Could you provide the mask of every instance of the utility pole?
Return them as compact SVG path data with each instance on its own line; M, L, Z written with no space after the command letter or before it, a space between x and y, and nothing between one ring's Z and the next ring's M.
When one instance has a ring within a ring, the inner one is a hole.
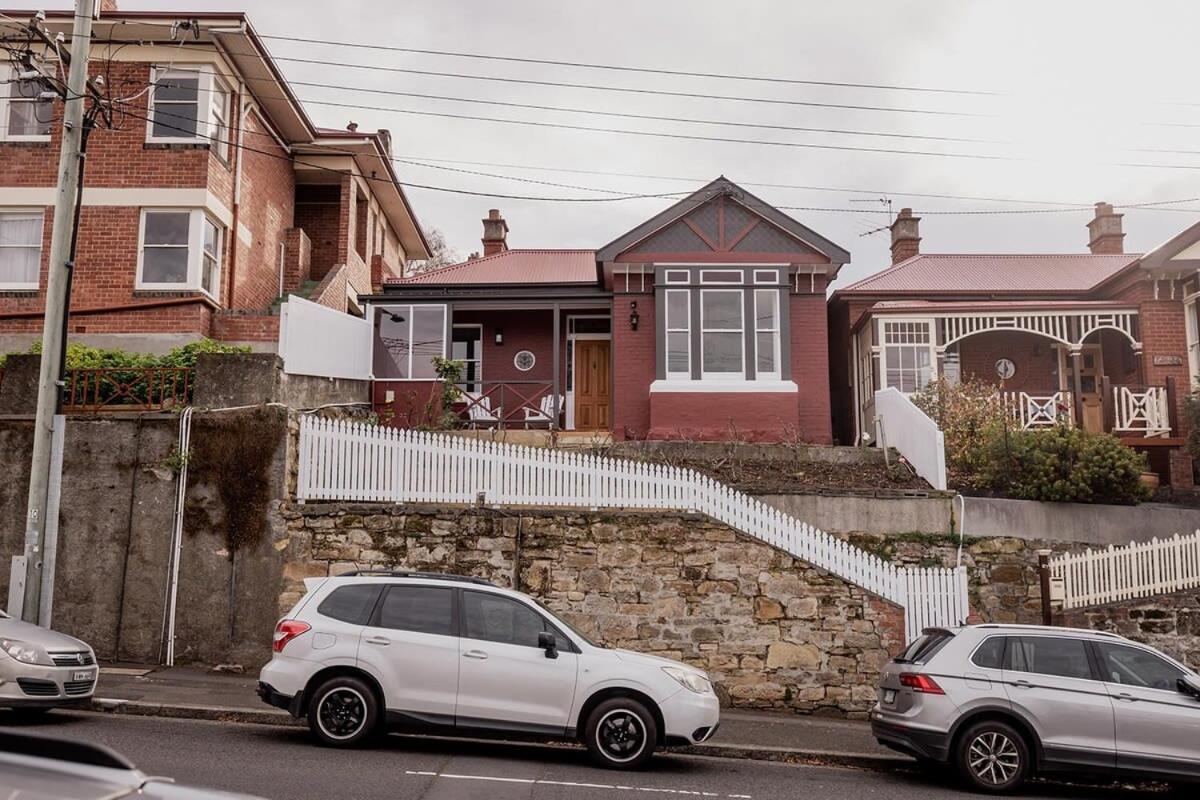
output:
M51 452L54 419L61 398L63 357L66 332L64 326L73 258L73 245L82 172L85 100L89 95L88 66L93 16L97 0L76 0L71 44L74 51L70 60L66 94L64 98L63 129L47 282L38 394L27 510L25 545L26 574L22 620L35 624L39 623L46 527L46 510L50 480Z

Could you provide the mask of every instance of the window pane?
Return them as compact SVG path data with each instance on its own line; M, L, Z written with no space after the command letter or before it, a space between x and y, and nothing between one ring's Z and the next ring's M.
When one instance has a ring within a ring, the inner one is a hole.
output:
M214 288L218 267L218 262L207 254L205 254L202 260L202 264L201 285L204 290L215 294Z
M376 338L373 356L373 369L376 378L408 379L409 336L411 309L407 306L377 308L376 315L375 334Z
M453 590L448 588L413 586L393 586L388 589L379 611L379 627L441 635L453 635Z
M1175 666L1151 653L1132 647L1100 643L1101 661L1104 673L1103 679L1112 683L1139 687L1173 691L1177 690L1177 681L1184 673Z
M702 312L702 325L706 329L740 330L742 326L742 295L741 291L729 292L710 292L701 292Z
M39 282L40 249L20 247L0 247L0 284L35 284Z
M685 374L689 372L689 332L667 332L667 361L666 368L668 373L677 374Z
M983 668L1000 669L1002 665L1002 659L1004 651L1004 637L996 636L987 639L975 652L971 659L974 664Z
M363 625L367 623L381 588L380 584L355 584L338 588L322 601L317 610L319 614L340 621Z
M204 222L204 249L211 254L216 255L218 251L220 236L220 230L212 221L206 218Z
M779 369L775 355L775 345L777 334L773 332L761 332L756 334L756 369L758 373L776 373Z
M703 371L707 373L743 373L743 357L742 338L740 333L710 333L703 333Z
M534 647L537 647L538 635L547 629L544 619L529 607L509 598L477 592L469 591L463 594L466 630L464 635L468 638Z
M756 327L760 330L778 330L778 306L779 296L777 292L758 290L755 297L756 305Z
M142 280L146 283L186 283L188 267L188 252L186 248L170 247L171 248L145 247L143 257L143 273Z
M198 101L199 81L199 74L164 74L157 79L154 96L155 102L172 101L181 101L194 103Z
M433 363L433 358L442 356L444 351L445 325L444 310L443 306L413 306L412 348L413 354L412 364L413 378L436 378L436 373Z
M9 102L8 127L9 136L37 136L49 134L53 113L52 103L48 102L32 101L34 102Z
M1036 674L1082 679L1093 679L1084 644L1081 640L1058 637L1014 637L1009 640L1006 657L1005 669Z
M145 231L144 242L148 245L162 244L187 246L188 242L190 212L163 212L146 213L145 218Z
M41 241L43 217L39 215L0 215L0 246L14 245L19 246L35 246L40 248Z
M689 321L688 296L687 291L667 291L666 296L666 328L671 329L687 330L690 326Z

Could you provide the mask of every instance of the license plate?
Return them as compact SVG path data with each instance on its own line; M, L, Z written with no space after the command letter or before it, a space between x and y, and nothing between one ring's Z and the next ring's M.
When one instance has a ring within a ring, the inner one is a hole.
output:
M79 681L92 680L94 676L93 672L89 671L77 671L73 673L72 678L73 681Z
M891 704L895 701L896 695L896 690L892 689L885 689L883 695L883 702L886 704Z

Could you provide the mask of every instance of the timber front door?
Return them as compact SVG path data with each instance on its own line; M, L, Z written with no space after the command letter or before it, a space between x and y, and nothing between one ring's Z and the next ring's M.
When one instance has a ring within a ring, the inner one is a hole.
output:
M576 430L607 430L611 424L611 409L610 340L580 340L575 343L574 426Z

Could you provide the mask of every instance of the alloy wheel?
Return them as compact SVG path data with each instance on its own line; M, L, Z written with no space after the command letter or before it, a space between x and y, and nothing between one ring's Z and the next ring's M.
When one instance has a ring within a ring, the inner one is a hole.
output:
M1017 745L1004 733L996 731L984 731L973 739L968 750L968 765L973 775L982 783L993 786L1005 786L1019 773L1021 766L1021 756Z
M323 696L318 707L317 721L323 733L331 739L342 740L351 738L361 731L366 722L367 714L367 704L362 695L354 688L343 686L332 689Z
M614 709L603 716L596 728L596 743L606 758L618 763L631 761L638 757L646 746L646 734L644 725L637 715L625 709Z

